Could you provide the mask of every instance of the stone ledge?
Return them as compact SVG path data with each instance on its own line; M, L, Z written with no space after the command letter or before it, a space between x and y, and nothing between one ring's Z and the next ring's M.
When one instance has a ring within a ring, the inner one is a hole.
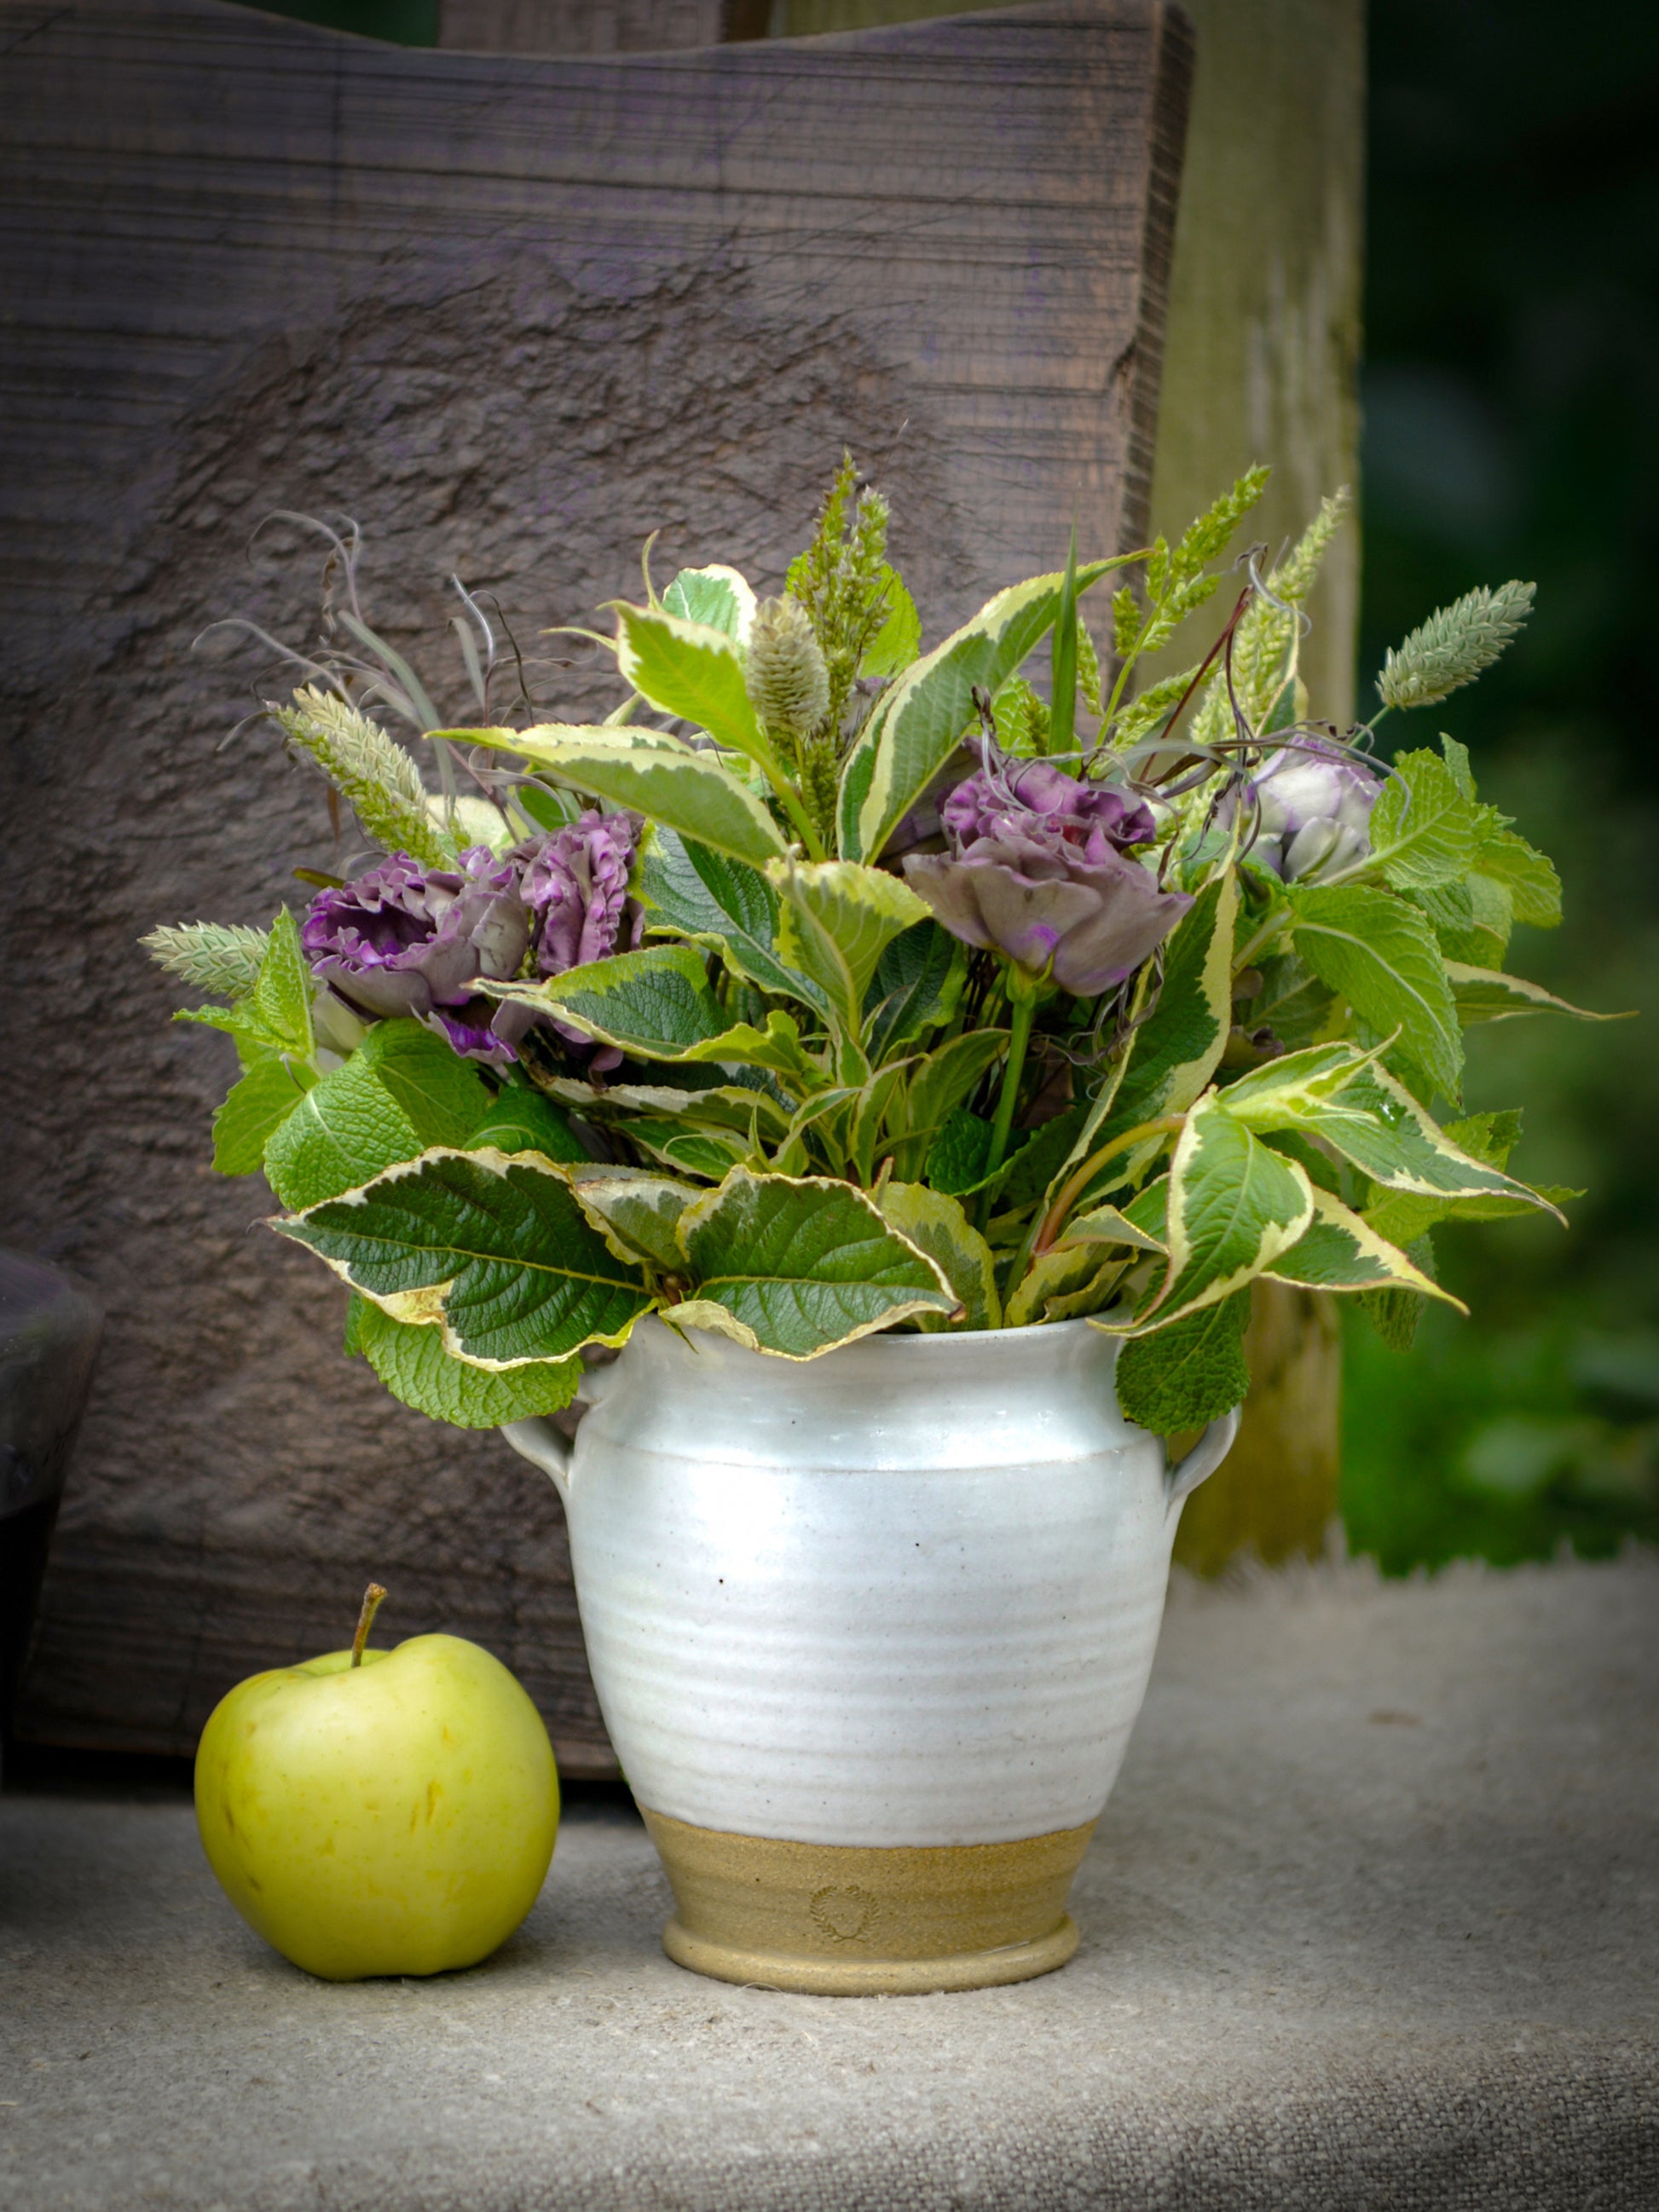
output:
M1659 1561L1640 1559L1384 1585L1354 1568L1272 1577L1222 1593L1178 1590L1138 1738L1073 1895L1084 1944L1070 1967L1039 1983L963 1996L841 2001L728 1988L682 1972L657 1948L669 1898L642 1829L618 1806L573 1807L543 1899L520 1934L484 1968L435 1981L325 1986L292 1971L240 1926L204 1871L187 1807L16 1796L0 1802L0 2189L15 2212L155 2206L202 2212L581 2212L1118 2208L1650 2208L1659 2189Z

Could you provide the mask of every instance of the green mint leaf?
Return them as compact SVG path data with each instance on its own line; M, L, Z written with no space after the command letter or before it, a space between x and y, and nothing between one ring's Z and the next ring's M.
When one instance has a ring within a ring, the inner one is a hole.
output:
M347 1349L365 1358L392 1395L427 1417L463 1428L484 1429L561 1410L573 1400L582 1376L581 1362L575 1357L493 1372L451 1357L444 1349L438 1328L396 1322L373 1302L353 1294L354 1322Z
M1129 1340L1121 1350L1115 1372L1119 1403L1126 1419L1156 1434L1166 1436L1205 1426L1244 1401L1251 1380L1242 1346L1251 1305L1249 1291L1243 1291L1196 1312L1154 1334Z
M1294 950L1325 984L1342 995L1380 1036L1399 1030L1401 1049L1448 1098L1456 1099L1462 1088L1462 1047L1457 1016L1440 950L1427 921L1415 908L1382 891L1355 886L1292 890Z
M492 1368L567 1357L588 1343L619 1344L653 1301L637 1271L618 1261L583 1216L566 1175L535 1157L435 1149L392 1168L359 1188L270 1224L276 1231L314 1250L333 1271L398 1321L439 1327L451 1356Z
M959 1302L942 1269L885 1223L872 1200L848 1183L827 1179L760 1176L739 1167L684 1215L679 1235L695 1288L693 1298L665 1311L665 1318L682 1326L718 1329L755 1348L803 1360L919 1313L954 1314Z

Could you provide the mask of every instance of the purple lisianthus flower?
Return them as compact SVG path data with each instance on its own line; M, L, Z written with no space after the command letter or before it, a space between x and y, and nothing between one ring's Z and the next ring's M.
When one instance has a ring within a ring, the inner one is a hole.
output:
M530 914L534 966L538 975L549 976L633 947L637 942L643 917L637 904L629 900L628 882L635 848L636 830L633 818L625 813L606 815L590 810L572 823L544 840L519 847L512 857L522 866L522 896Z
M1039 759L981 771L957 787L939 805L939 817L951 848L945 855L911 854L902 861L906 879L951 933L1079 996L1092 996L1125 980L1162 941L1193 902L1185 894L1161 890L1152 872L1132 852L1155 835L1154 817L1143 802L1107 785L1086 783Z
M323 890L312 903L301 930L301 944L313 974L357 1011L372 1018L413 1017L445 1031L459 1053L499 1062L513 1058L510 1044L491 1031L489 1008L478 1003L473 987L480 977L504 981L517 974L528 946L530 930L514 863L480 846L463 853L454 869L423 869L406 854L395 854L343 887Z
M1354 750L1335 740L1311 736L1273 751L1252 781L1260 811L1260 826L1253 855L1285 881L1304 880L1345 868L1370 854L1369 819L1382 780Z
M512 856L521 869L522 896L530 917L532 959L535 973L543 979L637 946L643 931L643 910L628 894L628 883L637 838L636 820L626 813L606 815L590 810L549 837L517 847ZM568 1025L552 1021L550 1025L567 1043L592 1054L587 1063L589 1073L604 1073L617 1066L623 1055L613 1046L599 1046ZM516 1040L537 1017L530 1008L503 1004L495 1018L496 1030Z

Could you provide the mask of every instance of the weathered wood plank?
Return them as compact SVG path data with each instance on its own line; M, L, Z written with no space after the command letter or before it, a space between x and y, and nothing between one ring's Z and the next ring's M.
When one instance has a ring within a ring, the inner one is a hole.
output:
M584 618L635 576L640 542L660 527L660 562L726 556L774 588L843 441L876 470L896 502L896 545L933 632L1000 582L1058 560L1074 506L1087 550L1141 529L1187 54L1183 19L1156 0L1078 0L826 41L559 58L392 49L206 0L6 0L8 96L0 125L0 570L6 714L0 795L25 875L15 886L3 1072L8 1238L69 1263L94 1284L110 1316L104 1359L58 1539L21 1727L55 1740L187 1750L213 1698L242 1672L342 1641L371 1573L392 1588L392 1634L446 1625L490 1644L530 1683L574 1771L609 1759L583 1667L556 1501L502 1446L422 1423L338 1353L327 1285L253 1224L270 1200L207 1172L207 1113L228 1077L222 1040L167 1030L171 993L134 945L156 919L265 920L292 888L289 866L338 862L317 788L257 734L220 751L223 733L275 681L189 647L205 619L243 609L289 636L311 629L316 562L247 556L252 528L272 507L355 512L370 534L366 591L393 641L434 668L445 711L467 712L446 633L449 571L497 591L518 631ZM580 667L560 679L574 713L602 696Z

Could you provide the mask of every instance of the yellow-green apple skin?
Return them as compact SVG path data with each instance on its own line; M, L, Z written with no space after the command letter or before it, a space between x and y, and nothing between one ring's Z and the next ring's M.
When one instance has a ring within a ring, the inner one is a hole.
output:
M194 1788L199 1830L212 1870L243 1918L278 1952L313 1974L338 1982L373 1976L422 1976L473 1965L492 1953L520 1923L537 1898L554 1851L560 1803L554 1755L541 1717L516 1679L489 1653L465 1639L437 1634L413 1638L391 1650L368 1650L354 1669L349 1650L252 1677L228 1693L210 1718L198 1749Z

